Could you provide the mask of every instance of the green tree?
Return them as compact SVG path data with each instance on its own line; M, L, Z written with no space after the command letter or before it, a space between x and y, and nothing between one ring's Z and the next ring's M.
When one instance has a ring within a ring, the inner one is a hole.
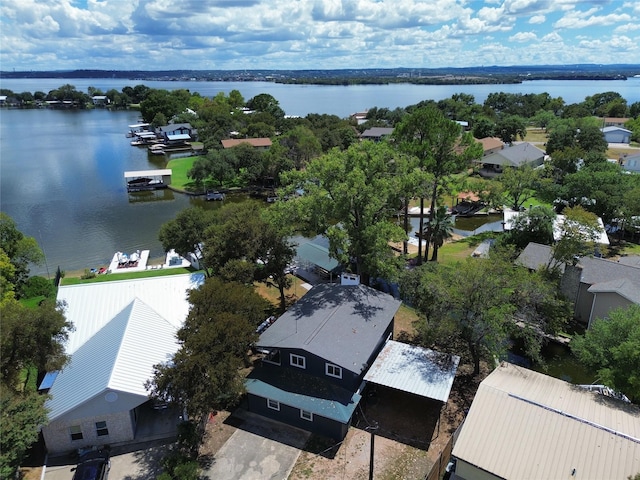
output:
M504 143L511 144L519 138L523 141L526 135L526 120L520 116L514 115L509 115L500 119L497 124L495 130L497 135Z
M402 122L395 128L394 137L398 143L400 151L413 156L418 159L420 168L432 175L432 181L428 191L420 194L420 205L421 209L419 231L424 232L424 198L426 193L430 200L429 221L428 225L432 225L436 210L438 197L442 192L446 179L450 176L464 170L472 160L482 156L482 146L468 133L462 133L460 125L448 119L433 104L415 109L412 113L403 118ZM424 257L427 258L430 240L430 232L427 228ZM422 263L422 237L420 237L418 247L418 259Z
M556 151L574 147L576 146L576 135L577 131L576 128L566 123L561 123L554 126L550 133L546 146L546 152L551 155Z
M188 107L190 94L185 90L176 90L171 92L164 89L152 89L140 103L140 111L142 116L145 121L150 123L156 119L157 114L162 114L166 120L170 119L174 116L184 111Z
M205 237L205 231L213 222L214 219L212 211L207 211L199 207L192 207L179 212L175 219L169 221L162 225L159 232L159 239L166 251L173 249L182 256L186 256L190 253L196 254L207 277L211 276L213 272L211 268L207 263L203 250L203 244Z
M447 213L447 209L444 205L438 206L438 208L433 219L434 223L431 229L431 239L433 243L433 251L431 261L437 261L439 248L443 245L445 241L453 236L454 220L452 216Z
M252 286L226 282L216 278L208 278L202 286L188 294L192 306L183 326L177 334L180 347L169 363L156 365L153 378L146 385L152 397L184 406L190 417L198 419L214 410L224 409L235 405L244 391L242 368L248 364L248 353L250 345L257 339L256 328L265 317L269 303L255 292Z
M520 210L524 203L535 195L536 190L536 186L540 178L540 172L529 165L525 165L515 168L511 167L503 170L500 180L504 188L505 199L513 210Z
M486 117L480 117L474 122L473 129L473 137L480 139L488 137L493 137L495 134L496 125L492 120Z
M553 227L556 216L555 212L549 207L538 205L519 213L514 219L508 232L500 238L502 242L513 245L519 250L523 249L531 242L548 245L552 244L554 240L553 231Z
M640 305L631 305L626 308L621 308L611 311L606 319L597 319L585 333L574 337L571 343L571 349L581 362L588 367L597 370L599 381L608 386L625 394L635 403L640 402Z
M577 258L593 251L593 247L599 236L599 225L596 215L583 209L581 206L564 209L565 220L559 225L559 232L557 240L551 249L552 253L549 260L548 269L553 270L562 263L567 264L575 264Z
M576 136L576 140L579 147L586 152L598 152L603 154L608 150L608 145L601 130L598 127L590 125L591 126L582 126Z
M282 135L279 140L280 145L285 148L285 155L292 161L296 169L302 169L314 158L318 156L322 151L322 147L318 139L311 130L303 126L298 126Z
M17 393L3 386L0 390L0 440L0 479L19 478L15 475L27 451L38 438L38 427L46 423L47 419L47 413L44 406L47 396L32 392Z
M40 265L44 259L44 255L33 237L26 236L18 230L14 220L5 213L0 211L0 249L5 252L13 266L13 276L10 281L14 288L16 295L19 299L22 295L22 288L28 277L30 263Z
M361 275L363 283L368 283L370 276L394 277L396 273L396 260L388 245L389 241L403 241L406 235L403 228L389 221L400 207L403 196L403 179L408 173L407 159L398 153L385 143L361 142L342 152L335 150L310 162L307 168L301 172L292 171L283 175L285 183L293 188L304 186L305 195L276 206L285 209L289 218L297 221L305 231L326 235L329 239L329 254L343 265L354 263L356 272Z
M482 359L490 362L506 352L510 337L521 337L524 341L528 354L535 358L538 354L541 346L541 332L555 331L570 315L564 301L558 297L556 287L538 274L514 265L512 255L494 251L489 259L479 259L471 258L453 265L433 264L416 268L405 273L401 281L401 293L427 318L422 330L422 343L431 347L431 342L452 342L460 348L458 340L464 345L464 351L457 351L473 363L475 375L479 373Z

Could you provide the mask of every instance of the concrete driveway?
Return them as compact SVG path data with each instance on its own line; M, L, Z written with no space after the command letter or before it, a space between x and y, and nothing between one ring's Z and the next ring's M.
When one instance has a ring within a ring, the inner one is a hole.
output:
M287 479L302 449L305 445L310 434L308 432L243 411L233 415L241 417L238 428L218 452L209 467L203 471L204 477L213 480L264 480L269 479L278 480Z
M138 445L136 451L129 451L125 449L114 448L111 455L111 468L109 474L109 480L154 480L160 472L159 468L161 461L170 445L162 442L150 442L144 445ZM76 464L74 460L68 457L56 457L48 460L44 480L72 480L74 474L71 470Z

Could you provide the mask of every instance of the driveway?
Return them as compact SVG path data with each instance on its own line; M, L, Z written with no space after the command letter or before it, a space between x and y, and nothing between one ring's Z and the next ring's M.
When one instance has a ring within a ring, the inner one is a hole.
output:
M119 448L114 448L111 457L111 466L109 474L109 480L154 480L160 472L158 467L161 465L161 461L170 445L159 442L150 442L145 445L138 445L136 451L129 451ZM72 480L74 474L71 470L76 464L74 460L68 457L55 457L48 460L44 480Z
M217 453L210 466L203 471L204 477L213 480L264 480L268 479L281 480L287 478L296 462L301 450L305 446L310 434L305 431L243 411L233 414L240 417L238 428Z

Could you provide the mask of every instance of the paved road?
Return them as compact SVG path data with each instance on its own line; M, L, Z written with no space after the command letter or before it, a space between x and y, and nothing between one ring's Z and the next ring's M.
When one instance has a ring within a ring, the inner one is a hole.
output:
M308 432L244 412L242 416L244 421L218 452L211 466L203 472L206 478L213 480L264 480L269 479L278 480L287 479L297 459L309 436Z

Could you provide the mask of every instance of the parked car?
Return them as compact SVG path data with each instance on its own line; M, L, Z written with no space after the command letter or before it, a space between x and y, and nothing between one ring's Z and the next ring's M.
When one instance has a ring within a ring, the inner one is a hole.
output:
M88 451L80 455L77 466L73 469L74 473L73 480L107 480L110 467L110 453L108 449L97 449Z

